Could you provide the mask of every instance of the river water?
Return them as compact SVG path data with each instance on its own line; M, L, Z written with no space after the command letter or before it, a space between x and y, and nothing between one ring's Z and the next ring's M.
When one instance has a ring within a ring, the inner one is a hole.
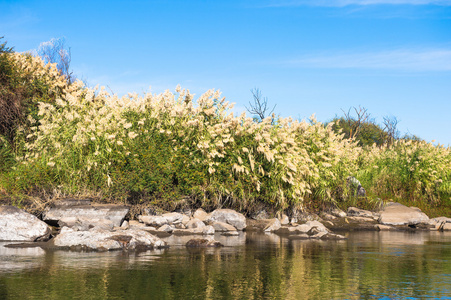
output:
M189 249L183 246L189 237L170 237L166 239L172 246L166 249L138 253L112 252L79 252L43 250L39 248L4 248L5 243L0 243L0 299L309 299L415 299L420 298L451 299L451 233L431 232L350 232L345 241L324 241L302 240L270 234L244 233L236 237L215 236L226 246L218 249Z

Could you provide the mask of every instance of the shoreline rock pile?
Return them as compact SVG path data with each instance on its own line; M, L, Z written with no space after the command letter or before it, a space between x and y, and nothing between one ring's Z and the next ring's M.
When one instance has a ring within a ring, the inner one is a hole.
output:
M276 218L268 218L269 214L265 212L259 213L255 219L246 219L244 215L230 209L217 209L209 213L200 208L195 211L175 212L160 214L146 214L138 216L138 220L124 220L130 208L123 205L109 205L91 204L89 200L66 199L53 206L46 208L42 216L42 220L13 206L0 206L0 241L10 241L33 242L50 240L45 244L50 248L78 250L94 250L98 251L121 250L140 250L162 248L169 246L161 238L172 236L187 236L198 235L202 237L191 239L186 247L204 247L221 246L212 236L239 236L242 231L272 233L298 239L340 240L346 237L334 232L360 230L428 230L451 231L451 218L442 217L431 219L417 208L404 206L398 203L388 203L378 213L351 207L345 212L336 208L323 212L319 216L314 214L296 213L290 219L286 214ZM52 229L50 225L58 227L54 235L51 239Z

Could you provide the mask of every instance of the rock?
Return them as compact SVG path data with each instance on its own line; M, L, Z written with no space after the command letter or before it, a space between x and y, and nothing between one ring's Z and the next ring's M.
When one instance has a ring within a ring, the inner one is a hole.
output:
M209 225L206 226L199 229L203 230L202 231L202 234L205 235L210 235L215 234L215 230L213 226Z
M312 227L306 224L302 224L300 225L299 225L295 227L293 227L289 229L291 232L302 233L308 233L310 230L311 228Z
M378 224L374 226L376 227L376 229L380 231L386 231L397 230L394 227L386 225Z
M138 215L138 220L143 223L149 226L161 227L163 225L168 224L168 220L165 217L161 216L146 216L140 215L139 217Z
M30 242L47 240L50 236L51 230L47 224L39 219L35 216L13 206L0 206L0 240L9 241L28 241Z
M186 224L186 228L189 229L197 228L201 228L206 226L205 223L198 219L197 218L193 218Z
M292 224L300 223L304 223L309 221L320 220L320 218L317 214L308 212L306 211L298 212L300 211L293 211L293 214L291 219L290 222Z
M282 215L279 219L279 220L282 226L283 225L288 225L290 222L289 218L286 214L282 214Z
M429 225L430 225L434 228L432 229L444 231L445 230L451 230L446 228L450 228L451 220L451 218L442 217L438 217L429 220Z
M119 227L129 211L129 206L106 204L100 204L92 205L84 204L87 202L79 202L83 200L71 201L67 199L56 203L51 207L46 208L43 213L43 220L56 223L62 219L73 217L91 219L106 219L112 221L115 226Z
M184 215L180 213L174 212L170 213L167 213L162 215L162 217L166 218L168 224L174 224L181 223L184 218Z
M134 229L146 227L146 225L145 224L140 222L136 220L130 220L129 223L129 228L136 228Z
M204 221L209 217L209 213L208 215L204 210L200 208L201 209L198 209L194 212L193 217L202 221Z
M174 229L172 233L175 235L211 235L215 233L215 230L213 226L209 225L199 228L185 229Z
M451 223L445 222L447 223L442 223L441 228L440 226L439 230L444 231L451 231Z
M429 224L429 219L427 215L417 209L410 208L405 206L401 204L392 202L386 205L384 209L380 212L380 216L378 222L385 225L408 225Z
M342 210L338 208L334 208L330 210L330 214L336 217L342 218L346 217L346 213Z
M279 220L280 219L274 218L269 220L269 224L264 228L264 232L272 232L276 231L281 228L281 224Z
M366 210L361 209L354 207L349 207L347 211L347 215L350 216L357 217L374 218L374 216L373 212Z
M129 222L127 221L123 221L122 225L121 223L121 228L125 230L128 229L129 229Z
M321 212L320 215L321 218L325 220L335 220L337 217L325 212Z
M162 225L159 229L158 227L158 231L163 232L172 233L174 229L174 227L168 224L166 224Z
M153 235L143 230L132 229L113 232L98 228L94 228L88 231L76 231L67 227L63 227L59 235L57 235L53 241L54 246L61 248L66 248L84 250L96 250L100 251L115 250L119 250L123 249L128 250L161 248L166 246L165 242Z
M220 232L237 231L237 229L233 226L229 224L222 222L213 222L212 225L214 227L215 231Z
M360 185L359 187L358 185L357 192L357 196L360 197L365 197L366 195L366 190Z
M220 242L216 241L213 239L191 239L186 243L186 247L219 247L223 246Z
M206 222L223 222L229 224L233 226L238 230L242 230L246 228L246 219L243 214L242 214L230 209L215 209L217 210L213 211L207 219Z
M364 197L366 196L366 192L364 188L362 186L359 180L352 176L349 176L347 179L347 184L349 188L354 192L352 193L356 195L359 197Z
M58 226L62 228L64 226L72 228L76 223L78 220L78 218L73 216L71 217L64 217L57 222Z
M86 231L96 227L99 228L106 230L111 230L115 227L112 221L107 219L89 219L82 217L78 218L75 224L71 227L75 230L82 231Z
M183 215L183 217L181 221L181 224L186 227L187 223L192 219L187 215Z

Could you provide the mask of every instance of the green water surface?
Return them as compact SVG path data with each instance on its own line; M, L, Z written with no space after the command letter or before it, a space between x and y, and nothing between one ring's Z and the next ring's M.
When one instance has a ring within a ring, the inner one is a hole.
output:
M302 240L270 234L244 233L237 237L215 236L226 246L218 249L188 249L183 246L189 237L170 237L167 241L173 245L168 249L135 253L127 253L119 251L102 253L94 252L47 251L40 248L17 249L4 247L5 243L0 243L0 299L407 299L451 299L451 233L429 232L357 232L346 234L349 239L342 241L324 241Z

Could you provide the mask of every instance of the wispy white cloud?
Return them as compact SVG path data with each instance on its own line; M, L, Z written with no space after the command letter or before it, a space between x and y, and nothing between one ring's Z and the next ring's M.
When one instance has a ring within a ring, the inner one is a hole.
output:
M325 68L338 69L371 69L426 72L429 71L451 71L451 49L433 49L431 50L397 50L380 52L352 53L339 54L335 53L327 53L319 55L310 55L301 57L297 59L282 62L283 65L295 67Z
M451 0L277 0L271 2L269 6L313 6L336 7L342 7L352 5L364 6L369 5L430 5L447 6L451 6Z

